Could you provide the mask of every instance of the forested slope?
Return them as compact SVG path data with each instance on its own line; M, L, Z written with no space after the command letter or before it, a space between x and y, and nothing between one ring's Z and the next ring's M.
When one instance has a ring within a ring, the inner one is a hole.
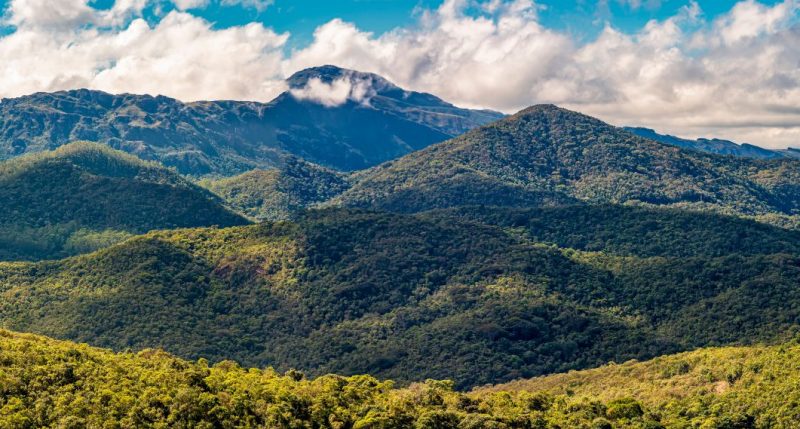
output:
M800 398L796 385L800 372L797 343L771 347L705 349L639 363L633 362L485 388L466 393L454 392L450 381L429 381L399 388L390 381L381 381L366 375L347 377L328 375L309 380L296 370L282 374L271 369L245 369L228 360L211 366L204 359L196 362L183 361L161 351L115 354L101 349L30 335L0 330L0 426L12 428L131 427L210 428L214 427L327 428L479 428L512 429L569 427L576 428L794 428L800 411Z
M546 213L561 222L539 236L538 222L541 213L511 210L478 224L479 214L394 215L347 210L310 211L294 221L225 229L195 229L151 233L98 252L58 262L0 264L0 322L5 327L121 349L159 346L184 357L230 358L248 365L274 365L280 369L297 368L311 373L372 374L404 381L446 377L464 387L645 357L707 345L779 340L796 330L800 309L798 238L797 233L733 218L709 215L691 221L664 211L621 207L599 209L596 219L606 219L604 227L586 225L586 208L566 208ZM658 245L641 244L641 236L624 232L634 226L660 225ZM756 247L772 237L771 247ZM732 228L740 235L730 242ZM512 227L504 219L516 219Z
M348 189L350 184L346 175L296 158L288 158L280 167L268 170L255 170L232 177L215 180L204 180L199 183L221 197L234 209L255 220L284 220L305 209L323 203Z
M333 200L332 204L406 212L470 205L492 205L525 207L555 205L577 201L593 204L622 203L667 206L752 216L770 215L784 218L800 215L800 162L794 159L759 160L709 154L679 148L639 137L590 117L553 106L543 105L529 108L514 115L413 154L354 175L354 186Z
M476 389L472 396L476 398L484 398L496 395L518 401L534 397L550 399L544 403L565 405L563 401L574 404L570 409L585 411L584 416L597 416L593 427L626 427L624 422L614 421L613 417L625 416L658 419L659 425L633 427L703 428L795 428L800 414L800 391L797 387L800 357L800 346L795 340L783 345L701 349L691 352L659 357L645 362L614 363L595 369L558 374ZM581 428L579 418L569 423Z
M150 230L183 227L243 225L247 223L246 219L225 208L221 199L184 179L176 173L157 164L144 162L134 157L99 144L80 142L61 147L57 150L6 161L0 164L0 241L0 259L48 259L86 252Z

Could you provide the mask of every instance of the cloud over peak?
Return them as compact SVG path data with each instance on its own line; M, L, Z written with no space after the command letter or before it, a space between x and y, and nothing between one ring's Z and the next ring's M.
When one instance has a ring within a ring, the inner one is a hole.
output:
M688 137L712 135L771 146L800 145L800 33L798 0L788 0L772 5L746 0L733 4L729 12L707 23L700 4L694 1L671 18L650 22L635 33L626 33L609 26L594 40L580 43L568 34L542 26L538 16L541 8L531 0L445 0L438 8L421 12L415 24L377 35L337 18L317 27L310 45L287 53L288 34L279 34L259 22L220 30L189 11L213 2L236 3L258 10L271 6L271 0L178 0L154 21L141 19L142 11L150 5L163 3L167 0L117 0L111 9L97 10L89 0L12 0L3 20L17 29L0 39L0 96L16 96L32 92L86 87L115 92L159 93L188 101L202 99L245 99L267 101L288 88L283 79L300 69L332 63L352 69L376 73L408 89L430 92L462 106L491 108L511 112L535 103L554 103L581 110L620 125L641 125ZM310 80L305 87L292 89L293 96L333 106L349 101L369 102L369 84L343 78L330 81ZM626 1L631 8L655 7L657 2Z
M350 101L365 105L369 105L369 100L375 93L370 80L366 79L355 78L351 76L346 76L336 79L329 83L325 82L318 77L314 77L308 80L303 87L293 88L289 91L294 97L300 100L307 100L315 102L328 107L335 107L340 106Z

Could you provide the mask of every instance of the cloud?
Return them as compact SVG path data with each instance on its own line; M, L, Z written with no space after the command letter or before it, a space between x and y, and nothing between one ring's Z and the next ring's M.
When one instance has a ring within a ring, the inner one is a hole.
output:
M797 1L783 1L772 8L752 0L738 2L727 15L715 22L714 29L709 38L713 42L731 45L741 42L747 39L758 37L767 34L774 34L779 31L784 30L795 21L798 5Z
M621 4L629 7L634 10L638 10L643 6L650 10L654 10L660 8L662 4L661 0L644 0L646 1L638 0L616 0Z
M179 10L184 11L192 9L200 9L204 8L209 4L209 0L173 0L175 7Z
M292 88L290 92L296 98L300 100L309 100L328 107L335 107L340 106L350 101L365 105L369 105L369 100L375 93L371 80L367 79L358 78L354 76L346 75L346 76L336 79L330 83L323 82L320 78L315 77L310 79L305 85L299 88Z
M92 25L100 27L110 27L122 25L133 16L140 15L149 0L117 0L110 9L99 11L91 7L89 0L60 0L55 2L48 0L12 0L9 5L5 21L9 24L15 26L42 30L61 31Z
M274 4L274 0L219 0L219 4L230 7L238 6L250 9L254 9L260 12L264 11L270 6ZM206 7L210 4L211 0L173 0L172 2L178 10L184 11L192 9L202 9Z
M220 2L224 5L231 6L239 5L248 8L252 8L260 12L266 10L270 6L274 4L274 0L223 0Z
M118 0L110 10L93 9L85 0L68 0L53 2L42 0L13 0L8 19L17 26L16 31L0 39L0 96L17 96L39 91L52 91L82 87L117 92L161 94L189 101L205 99L247 99L268 101L286 88L281 73L284 45L289 35L278 34L258 23L218 30L213 28L211 23L188 13L172 10L153 25L140 18L144 2L137 0Z
M553 82L548 79L531 80L531 78L557 75L563 53L575 50L570 37L545 29L535 20L536 6L530 1L505 2L492 16L468 16L462 12L466 2L448 0L438 10L423 15L419 28L396 30L378 37L360 30L352 24L336 19L316 29L313 42L308 48L295 52L285 65L291 71L320 64L330 63L386 76L403 86L430 91L446 99L472 106L487 106L509 110L529 104L536 92L551 90Z
M8 10L8 22L15 26L68 28L83 25L92 21L95 15L93 9L89 7L86 0L66 0L55 2L44 0L11 0Z
M17 96L33 92L85 87L115 92L159 93L189 101L204 99L242 99L267 101L287 89L283 79L302 68L331 64L381 75L405 88L433 93L455 104L513 112L534 103L554 103L595 115L618 125L642 125L685 137L715 136L769 146L800 145L800 46L799 1L786 0L770 6L753 0L740 1L710 23L704 19L700 4L694 1L670 18L651 21L636 33L624 33L608 25L595 40L580 43L569 34L542 26L538 18L539 6L531 0L445 0L439 8L420 11L416 23L377 35L337 18L317 28L312 42L304 48L286 52L287 34L279 34L259 23L221 29L185 10L205 0L177 0L179 8L149 23L141 17L148 0L118 0L110 10L97 10L89 0L12 0L3 20L17 27L11 34L0 37L0 96ZM369 103L369 86L345 79L327 83L319 81L293 91L294 96L333 106L349 101ZM273 2L235 0L263 10ZM648 1L628 2L630 7L648 7Z
M484 3L484 14L466 14L467 1L446 0L440 8L422 13L419 24L377 36L337 19L317 28L312 45L295 53L283 63L288 72L314 65L330 63L382 75L403 87L432 92L460 105L491 108L512 112L534 103L555 103L593 114L618 125L642 125L689 137L713 135L770 146L800 145L800 114L788 111L800 100L800 36L797 1L789 0L770 6L749 0L736 4L729 12L710 23L703 22L701 6L693 1L672 18L650 22L636 34L626 34L608 26L596 40L580 45L566 34L543 27L536 17L536 4L522 0Z

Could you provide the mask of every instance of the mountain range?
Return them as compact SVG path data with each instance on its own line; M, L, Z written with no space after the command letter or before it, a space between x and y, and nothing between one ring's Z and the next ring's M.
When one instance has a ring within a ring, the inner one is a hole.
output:
M725 157L686 150L639 137L590 117L550 105L530 107L517 114L469 132L457 138L353 175L352 187L334 199L332 203L348 206L407 212L474 204L512 206L551 205L579 202L588 204L607 203L643 204L725 212L754 216L775 215L792 217L800 214L800 162L792 159L756 160L739 157Z
M798 414L796 387L800 292L800 161L785 153L715 140L688 141L641 129L622 129L583 114L550 105L536 105L511 115L457 108L432 95L403 90L377 75L327 66L300 71L287 80L287 91L269 103L219 101L184 103L163 97L116 95L84 90L35 95L0 102L0 186L0 326L0 427L123 427L540 428L790 427ZM106 350L17 332L25 332L110 348Z
M661 206L748 216L779 225L796 227L800 213L800 161L791 158L759 159L711 154L646 139L588 116L551 105L538 105L466 133L458 137L368 169L342 174L296 161L267 174L249 174L204 184L258 219L285 219L304 207L339 206L408 213L469 205L518 207L613 203ZM283 182L279 192L274 192L277 177ZM267 190L275 199L265 198L262 190Z
M695 140L684 139L670 135L660 134L653 130L648 128L636 127L625 127L625 130L642 137L663 143L703 152L710 153L760 159L791 158L800 158L800 150L791 148L780 150L771 150L750 144L746 143L739 144L728 140L713 138L699 138Z
M38 94L0 101L0 159L53 149L73 141L84 140L98 142L177 169L181 174L227 176L257 168L271 168L281 165L286 156L296 156L323 166L344 171L366 168L453 137L475 127L503 117L497 112L460 109L432 95L403 90L378 76L329 66L300 71L287 80L288 90L269 103L226 101L184 103L164 96L114 95L98 91L80 90ZM308 85L326 92L332 84L358 88L359 99L348 96L338 105L328 105L315 94L302 92Z

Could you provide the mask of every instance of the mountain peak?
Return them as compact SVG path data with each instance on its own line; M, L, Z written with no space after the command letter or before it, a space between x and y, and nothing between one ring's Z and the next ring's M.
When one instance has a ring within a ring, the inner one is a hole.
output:
M96 141L175 168L182 173L198 176L211 174L229 176L253 169L279 167L286 156L298 156L315 163L343 171L366 168L442 141L503 117L497 112L461 109L432 95L401 89L378 75L331 66L321 66L297 72L289 80L290 90L268 103L236 101L183 102L163 96L123 94L118 95L87 89L34 94L6 100L0 104L0 159L49 150L73 141Z
M551 105L535 105L505 119L474 130L464 135L386 164L362 174L359 181L336 199L343 205L403 212L416 212L467 205L527 206L585 202L637 203L737 211L749 215L777 212L793 216L800 205L794 205L782 187L794 180L788 175L776 178L769 185L759 184L743 165L750 165L745 161L684 150L640 137L593 117ZM721 177L728 181L724 191L707 177ZM777 163L768 167L753 163L753 168L768 169L779 168Z
M577 124L584 124L591 127L599 127L605 129L616 128L598 119L582 113L557 106L553 104L537 104L524 109L506 118L505 122L537 122L542 123L557 124L561 127L566 125L571 126L577 126Z
M401 89L384 78L376 74L347 69L332 65L325 65L323 66L313 67L302 70L295 73L286 80L291 89L299 89L307 87L311 81L315 79L327 85L330 85L337 81L344 80L351 84L364 83L368 83L371 88L377 92L383 92L391 90L397 90Z
M566 115L594 119L585 114L560 107L554 104L536 104L538 105L533 105L522 110L511 116L510 118L517 118L534 115L545 114L553 114Z

